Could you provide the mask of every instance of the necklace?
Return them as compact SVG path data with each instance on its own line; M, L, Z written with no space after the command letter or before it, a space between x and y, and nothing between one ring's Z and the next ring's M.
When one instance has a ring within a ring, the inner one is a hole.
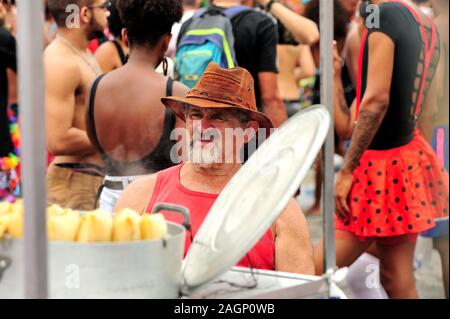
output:
M86 57L85 54L83 55L80 50L79 50L73 46L70 42L63 37L58 34L56 37L62 42L65 44L76 54L86 63L97 76L101 74L102 73L99 67L96 63L93 65L91 63Z

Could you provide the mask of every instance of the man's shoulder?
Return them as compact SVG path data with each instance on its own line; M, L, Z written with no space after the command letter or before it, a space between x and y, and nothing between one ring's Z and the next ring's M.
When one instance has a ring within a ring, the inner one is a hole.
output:
M56 41L53 41L45 50L43 55L46 71L53 70L60 72L70 72L70 74L75 75L74 72L79 72L80 66L76 59L71 57L75 56L70 50L62 45Z
M157 172L153 174L144 176L139 178L134 181L131 185L134 185L134 188L137 189L146 190L153 189L159 179L163 180L167 178L167 177L171 177L178 178L179 174L179 171L182 165L183 164L178 164L180 165L173 166Z
M150 190L148 189L153 189L156 183L158 176L157 172L154 174L148 175L138 178L131 183L132 186L135 191L139 190L144 193L148 192Z
M276 20L274 20L272 16L264 11L258 8L250 8L243 13L242 13L237 16L236 15L236 19L232 19L233 24L239 25L241 24L245 24L257 26L261 23L271 23L276 24Z

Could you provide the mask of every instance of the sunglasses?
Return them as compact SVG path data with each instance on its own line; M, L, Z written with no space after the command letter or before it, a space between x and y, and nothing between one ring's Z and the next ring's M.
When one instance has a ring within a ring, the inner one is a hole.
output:
M91 9L99 8L105 10L109 10L111 8L112 4L110 1L105 1L104 3L97 5L92 5L87 7Z

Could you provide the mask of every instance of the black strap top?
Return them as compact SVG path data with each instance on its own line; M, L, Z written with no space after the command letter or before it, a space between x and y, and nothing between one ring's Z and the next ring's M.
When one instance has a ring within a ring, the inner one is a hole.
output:
M417 120L430 85L434 77L440 56L439 36L432 21L427 25L412 7L405 2L400 2L396 0L380 4L380 28L372 28L368 30L361 44L359 63L358 88L358 106L366 90L369 56L369 49L367 37L374 32L381 32L391 38L395 45L394 65L390 95L390 103L385 116L369 148L373 150L383 150L395 148L408 144L413 138ZM426 61L427 54L431 58ZM436 45L432 46L433 39Z
M102 75L95 80L92 86L90 97L88 115L92 124L93 137L95 145L97 146L104 162L105 174L111 176L127 176L151 174L170 167L174 165L170 157L170 151L177 141L172 141L170 138L171 132L175 125L175 113L166 107L163 131L159 143L153 151L153 152L139 160L135 161L122 161L116 160L109 156L102 147L99 141L96 129L94 112L95 98L97 89L100 82L104 75ZM166 96L171 96L173 89L173 79L168 78L166 89Z
M128 59L123 50L121 46L118 42L114 40L115 41L111 41L115 46L118 52L122 65L124 65L126 64Z

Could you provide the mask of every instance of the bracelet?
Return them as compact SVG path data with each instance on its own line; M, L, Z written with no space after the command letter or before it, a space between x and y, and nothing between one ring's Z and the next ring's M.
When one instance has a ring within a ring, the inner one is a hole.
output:
M271 8L273 4L279 2L276 0L270 0L267 4L265 8L266 13L267 12L270 12Z

